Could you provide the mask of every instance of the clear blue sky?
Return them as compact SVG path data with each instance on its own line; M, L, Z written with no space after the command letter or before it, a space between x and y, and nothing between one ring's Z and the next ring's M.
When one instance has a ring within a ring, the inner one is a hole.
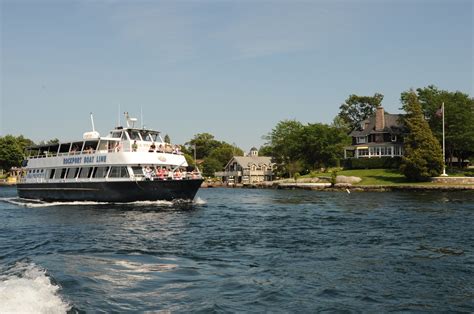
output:
M21 134L36 141L58 138L65 140L80 138L90 127L89 112L93 111L97 130L104 134L117 124L118 106L138 117L143 107L145 125L169 134L173 142L182 143L203 132L214 134L217 139L233 143L245 150L264 143L261 137L269 132L281 119L295 119L304 122L331 122L338 112L339 105L351 94L372 95L377 92L385 95L383 104L388 112L399 112L399 94L405 90L434 84L443 89L461 91L474 96L473 60L473 0L388 0L292 1L288 0L246 1L122 1L118 0L50 1L1 0L1 79L0 134Z

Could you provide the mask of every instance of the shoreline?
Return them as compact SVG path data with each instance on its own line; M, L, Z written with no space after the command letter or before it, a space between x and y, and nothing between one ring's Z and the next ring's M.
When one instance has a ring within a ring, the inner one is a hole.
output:
M288 183L264 184L242 185L235 185L235 186L207 184L204 182L201 188L233 188L256 189L268 189L291 190L299 189L317 191L340 192L380 192L403 191L470 191L468 190L474 191L474 185L445 185L441 184L433 185L412 184L394 185L360 185L338 184L332 187L330 183Z

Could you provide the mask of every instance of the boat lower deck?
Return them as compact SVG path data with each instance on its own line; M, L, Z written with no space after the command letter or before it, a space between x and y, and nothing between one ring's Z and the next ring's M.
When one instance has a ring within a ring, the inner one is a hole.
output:
M196 194L203 181L202 179L192 179L188 180L121 181L112 182L110 181L94 182L72 182L50 183L18 183L17 188L19 197L29 199L37 199L47 201L83 201L116 202L151 201L162 200L170 201L179 199L186 200L192 200Z

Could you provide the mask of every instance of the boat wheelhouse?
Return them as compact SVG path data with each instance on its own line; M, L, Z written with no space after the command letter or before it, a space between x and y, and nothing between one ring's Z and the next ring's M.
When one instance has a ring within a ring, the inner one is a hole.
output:
M126 113L127 127L117 127L104 137L94 130L84 133L83 140L34 146L27 150L28 157L23 162L23 175L17 186L19 197L49 201L85 201L122 202L165 200L171 201L177 199L192 200L197 192L203 180L199 170L189 166L178 145L173 145L164 142L157 130L133 127L136 119L130 118Z

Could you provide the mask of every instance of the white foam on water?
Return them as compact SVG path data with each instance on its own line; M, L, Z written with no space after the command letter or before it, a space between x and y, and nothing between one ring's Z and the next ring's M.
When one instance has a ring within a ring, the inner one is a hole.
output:
M68 303L61 299L58 293L60 287L52 283L44 270L32 263L25 263L19 262L10 270L8 274L0 276L0 313L66 313L71 307Z
M0 198L0 202L1 201L24 207L31 208L49 207L56 206L84 206L99 205L116 204L120 203L106 202L86 201L55 202L47 202L39 200L29 199L24 199L16 197L10 198ZM178 203L182 202L186 203L190 201L182 200L169 201L159 200L154 201L138 201L122 203L121 204L143 206L173 206L176 202ZM202 205L207 203L207 202L198 197L191 203L197 205Z
M197 197L193 202L193 204L198 205L203 205L207 204L207 201L204 200L199 197Z

